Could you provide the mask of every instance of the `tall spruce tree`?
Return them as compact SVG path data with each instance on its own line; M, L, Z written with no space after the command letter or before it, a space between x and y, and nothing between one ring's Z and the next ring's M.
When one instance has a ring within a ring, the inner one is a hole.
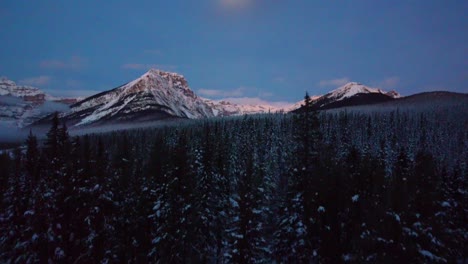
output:
M35 135L33 135L31 129L28 136L28 137L26 141L26 156L25 165L31 185L31 191L37 183L39 179L40 162L40 153L39 151L37 139Z
M316 196L317 190L317 184L320 180L319 169L319 152L321 136L318 113L312 109L312 102L310 96L306 93L301 113L294 117L294 134L296 146L291 176L288 185L288 193L285 199L278 231L276 236L278 240L277 245L277 256L280 256L280 261L306 262L310 261L317 255L317 251L319 247L318 235L318 231L316 223L317 213L321 213L322 207L317 202Z

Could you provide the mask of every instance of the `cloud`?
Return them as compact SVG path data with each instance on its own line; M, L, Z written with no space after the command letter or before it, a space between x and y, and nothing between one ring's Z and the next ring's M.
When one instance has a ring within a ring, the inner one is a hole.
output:
M71 69L75 70L83 68L86 64L86 59L83 58L78 56L72 56L72 57L66 60L57 60L53 59L49 60L44 60L40 62L39 67L45 69Z
M148 64L130 63L126 63L128 64L124 64L120 67L123 69L132 70L148 70L152 68L156 69L165 70L176 70L178 66L174 65L170 65L156 64Z
M247 88L241 86L241 87L231 90L210 89L200 89L196 92L202 96L213 97L239 97L244 95Z
M253 4L253 0L217 0L221 8L231 10L237 10L244 9L248 7Z
M392 77L390 77L385 79L381 81L376 83L376 85L378 88L387 89L392 89L396 87L399 83L400 82L400 78L396 76Z
M49 84L51 80L51 77L49 76L44 76L44 75L42 76L27 78L19 80L19 83L24 85L37 86L41 86Z
M349 82L350 82L349 78L345 77L341 78L340 78L328 80L322 80L319 82L319 86L323 87L330 86L336 87L344 85Z

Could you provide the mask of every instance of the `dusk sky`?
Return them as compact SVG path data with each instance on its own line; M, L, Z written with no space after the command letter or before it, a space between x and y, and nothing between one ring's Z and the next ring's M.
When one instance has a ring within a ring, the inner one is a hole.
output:
M0 76L5 76L20 84L31 85L42 89L53 95L66 96L83 96L110 89L137 78L152 67L183 74L191 87L200 96L217 99L235 97L253 101L280 101L295 102L302 98L306 90L313 95L323 94L349 81L354 81L388 90L394 89L405 95L424 91L445 90L468 93L468 1L459 0L413 1L309 1L252 0L142 1L38 1L2 0L0 6Z

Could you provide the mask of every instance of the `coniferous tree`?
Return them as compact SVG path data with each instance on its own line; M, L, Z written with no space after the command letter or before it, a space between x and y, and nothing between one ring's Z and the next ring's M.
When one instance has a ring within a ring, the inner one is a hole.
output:
M170 166L166 173L164 183L160 188L154 208L155 212L152 216L157 224L153 240L153 246L151 256L159 262L164 263L170 262L175 263L184 263L195 256L192 245L195 241L194 232L193 228L194 224L195 214L193 204L194 187L195 187L193 172L189 163L190 161L188 143L188 136L184 130L178 134L178 139L175 145L170 158Z
M318 230L315 223L317 214L323 210L316 200L317 187L316 183L320 181L320 177L318 167L320 142L321 138L319 120L317 112L312 110L312 103L308 93L306 93L302 113L296 116L294 121L295 127L295 138L297 146L294 155L296 159L291 173L291 177L288 184L288 192L283 206L281 219L279 223L279 229L276 236L278 240L277 253L281 257L282 261L307 262L311 260L316 255L316 251L319 247L317 239L318 235Z
M239 174L233 197L231 198L232 214L232 220L227 231L230 237L230 248L229 253L231 260L236 263L257 263L261 262L271 253L266 242L266 237L265 228L268 224L267 221L269 214L269 210L265 207L268 203L268 190L264 184L266 179L258 165L259 165L258 157L251 145L246 144L247 140L242 140L241 153L240 166L237 170ZM254 120L245 118L242 127L248 131L252 129Z
M192 122L161 128L152 128L88 135L70 140L66 126L53 123L41 151L31 134L23 151L3 151L0 155L0 187L2 199L0 206L0 262L32 263L36 262L73 263L105 262L208 263L244 262L282 263L315 262L325 263L456 262L467 258L466 243L466 172L467 134L465 124L459 115L430 113L425 112L422 116L403 110L392 112L381 109L371 113L327 111L317 115L305 110L293 115L265 115ZM39 164L37 181L31 185L35 170L33 164Z
M60 154L59 151L59 136L60 138L59 119L58 114L59 113L55 112L52 119L52 124L47 133L47 137L45 143L44 142L45 148L45 152L49 162L52 166L52 168L47 168L53 172L53 171L58 169L59 164L58 163L58 159Z
M37 138L33 135L31 129L28 136L28 137L26 141L26 147L27 145L26 154L25 167L32 185L31 188L35 187L39 179L39 175L40 163L39 165L40 158L40 154L37 141Z

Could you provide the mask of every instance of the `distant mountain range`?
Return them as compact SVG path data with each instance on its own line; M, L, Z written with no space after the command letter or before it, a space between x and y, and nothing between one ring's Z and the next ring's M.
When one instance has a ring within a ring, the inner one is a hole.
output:
M17 85L13 82L3 77L0 81L0 123L7 123L13 126L22 127L33 123L38 124L48 122L50 113L59 110L61 119L67 122L69 127L93 126L104 124L131 123L182 118L194 119L274 112L289 112L299 109L303 101L284 107L277 107L270 105L245 105L237 104L223 100L213 100L199 97L189 88L187 80L180 74L151 69L140 77L119 87L80 100L67 98L59 98L48 95L37 88ZM350 82L324 95L312 97L314 109L320 110L359 105L365 105L392 101L402 96L396 91L389 92L372 88L356 82Z
M16 83L4 77L0 78L0 125L11 127L22 127L32 123L44 116L56 111L67 111L69 105L77 102L78 98L62 98L49 95L39 89L34 87L17 85Z

